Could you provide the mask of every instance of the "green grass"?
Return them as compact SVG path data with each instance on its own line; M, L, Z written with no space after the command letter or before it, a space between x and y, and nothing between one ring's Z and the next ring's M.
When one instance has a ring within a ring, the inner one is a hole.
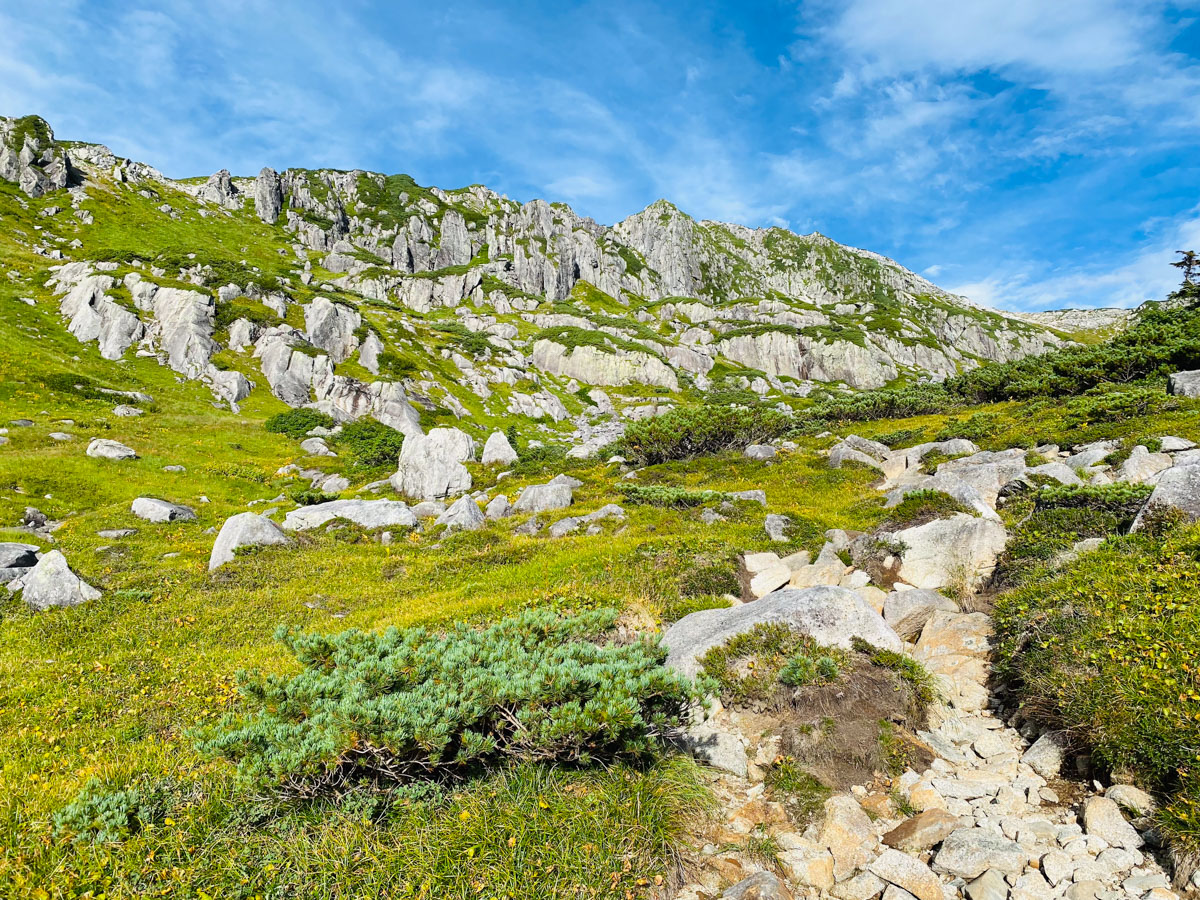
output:
M1195 684L1195 664L1200 652L1200 609L1194 601L1200 586L1200 527L1188 526L1162 537L1151 534L1109 539L1098 551L1085 555L1053 577L1036 579L999 598L996 608L1001 670L1016 682L1025 711L1049 724L1066 729L1091 748L1095 763L1167 796L1159 824L1178 849L1194 852L1200 848L1200 762L1200 697Z

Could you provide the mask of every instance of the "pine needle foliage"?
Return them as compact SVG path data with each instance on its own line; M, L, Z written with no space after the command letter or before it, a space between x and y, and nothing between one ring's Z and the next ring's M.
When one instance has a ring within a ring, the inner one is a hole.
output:
M331 636L313 635L281 627L275 636L296 655L304 670L296 676L239 675L239 687L251 711L247 717L227 716L213 734L202 735L201 750L236 761L242 775L253 782L300 796L313 796L365 778L388 784L452 778L509 758L573 764L650 758L662 739L676 732L699 693L687 679L663 667L666 650L648 641L618 644L599 640L615 626L616 611L596 610L565 617L548 610L531 610L479 630L460 623L443 634L420 627L373 634L352 630Z

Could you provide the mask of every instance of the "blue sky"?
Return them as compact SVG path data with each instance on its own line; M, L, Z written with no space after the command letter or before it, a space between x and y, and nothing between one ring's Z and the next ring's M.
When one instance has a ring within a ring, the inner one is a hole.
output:
M451 188L480 181L516 199L557 199L609 224L664 196L696 217L813 231L891 256L949 289L1010 310L1131 304L1162 296L1178 279L1168 264L1176 249L1200 249L1200 0L1178 3L1093 0L844 0L836 2L600 3L339 2L102 2L0 0L0 114L40 113L63 138L96 140L175 176L308 165L411 173L419 182Z

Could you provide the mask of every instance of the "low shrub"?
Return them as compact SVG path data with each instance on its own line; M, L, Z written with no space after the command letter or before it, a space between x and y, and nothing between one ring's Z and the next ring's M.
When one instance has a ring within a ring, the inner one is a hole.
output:
M799 687L816 684L825 684L834 681L841 672L837 660L828 655L814 655L801 650L790 657L779 673L779 679L783 684L793 687Z
M317 505L323 503L337 500L338 496L334 494L328 494L316 489L308 488L299 488L292 491L289 495L294 502L301 506Z
M53 826L56 836L76 842L109 843L118 842L138 833L148 826L160 823L170 807L174 788L173 783L168 781L140 781L120 789L94 778L89 780L77 796L53 817Z
M882 528L897 530L912 527L959 513L976 514L972 509L948 494L933 489L921 489L907 493L898 505L891 509L887 517L882 524Z
M675 508L687 508L716 503L731 499L732 495L725 492L706 490L693 490L685 488L662 485L641 485L629 483L618 484L617 489L628 503Z
M343 425L342 431L336 436L335 441L339 453L345 456L353 469L363 472L378 472L395 470L404 439L403 433L373 419L364 418Z
M1130 524L1152 493L1154 489L1151 485L1120 483L1109 485L1063 485L1043 487L1037 495L1037 504L1040 509L1059 508L1084 509L1110 513L1126 524Z
M613 451L639 464L650 465L742 448L749 444L765 442L780 436L794 425L791 417L770 409L746 409L735 407L701 406L674 409L662 415L631 423L623 436L613 447Z
M420 370L420 364L412 358L393 351L384 351L379 353L377 359L380 377L396 381L402 381L418 374Z
M239 686L251 711L244 717L226 717L215 733L202 736L202 750L234 760L247 780L311 796L353 779L367 778L386 783L434 780L470 773L477 766L512 759L573 763L650 757L659 746L659 739L681 727L689 705L703 696L695 686L663 665L666 649L646 641L617 645L597 640L615 626L616 611L598 610L564 618L548 610L532 610L478 630L461 623L440 635L421 627L370 634L353 630L330 636L308 635L282 627L275 636L294 653L304 670L296 676L239 675Z
M976 413L964 420L952 419L936 434L935 440L940 441L955 439L967 439L973 441L979 441L995 436L1000 429L1000 419L998 415L990 413Z
M298 408L276 414L267 419L264 426L267 431L273 433L280 433L297 440L301 439L314 428L321 427L332 429L336 423L332 417L317 410L306 408Z
M813 639L781 623L759 624L749 631L733 636L724 644L708 650L700 659L705 674L716 681L722 700L730 702L743 702L767 699L775 693L782 673L798 654L816 658L822 655Z

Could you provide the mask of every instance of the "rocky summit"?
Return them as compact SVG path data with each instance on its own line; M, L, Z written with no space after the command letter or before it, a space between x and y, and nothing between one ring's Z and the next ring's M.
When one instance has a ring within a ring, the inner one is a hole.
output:
M518 203L479 185L453 190L419 186L409 176L350 171L263 168L255 177L236 177L224 170L202 179L171 180L146 163L119 158L103 145L58 141L47 123L34 116L0 120L0 176L32 200L66 187L60 202L41 206L27 246L50 261L54 298L65 325L81 342L94 342L106 358L151 354L182 377L206 384L218 400L236 406L254 390L267 390L292 407L312 405L345 420L369 415L410 433L422 409L538 419L560 429L570 421L582 443L690 393L730 387L785 402L820 387L875 388L902 379L942 379L986 362L1005 362L1058 346L1062 332L974 305L877 254L839 244L822 235L696 220L664 200L612 226L601 225L554 201ZM603 391L603 399L583 396L581 388Z
M890 260L818 235L695 220L664 200L610 227L554 202L517 203L480 186L448 191L373 172L287 169L175 179L96 144L59 140L41 118L0 119L0 806L0 894L25 897L376 897L544 900L1174 900L1200 891L1200 689L1200 291L1195 254L1181 253L1182 286L1137 310L1005 315L948 293Z

